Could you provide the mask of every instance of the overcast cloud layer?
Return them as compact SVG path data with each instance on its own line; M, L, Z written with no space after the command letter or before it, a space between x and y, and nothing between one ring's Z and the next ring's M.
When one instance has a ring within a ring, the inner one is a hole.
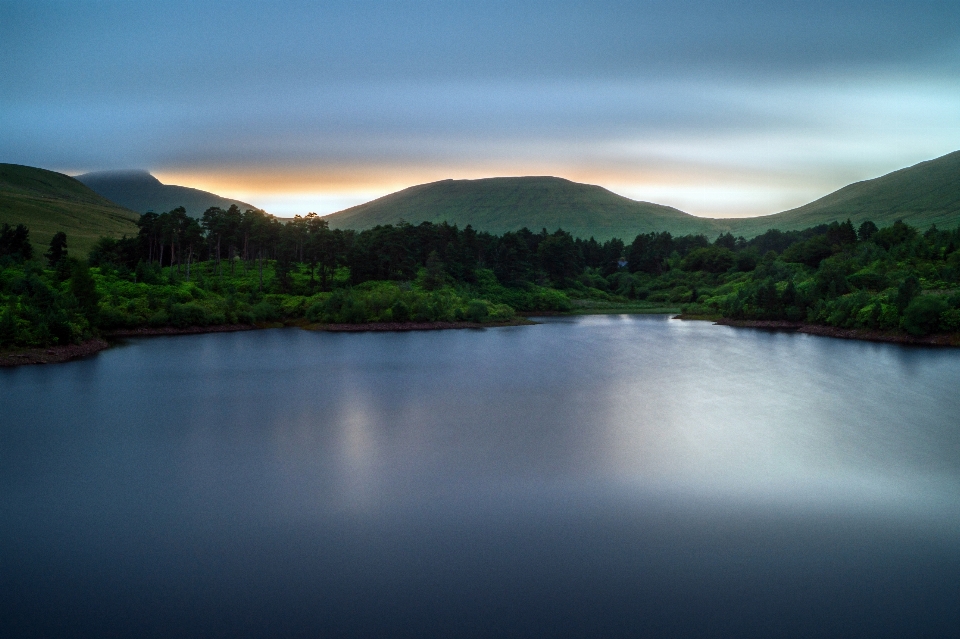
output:
M838 6L833 2L422 2L263 3L88 3L0 2L0 160L71 172L118 168L147 168L168 182L206 188L258 204L277 214L328 212L411 184L448 177L549 174L600 184L631 197L669 204L700 215L767 214L809 201L845 184L960 149L960 6L955 2L877 2Z

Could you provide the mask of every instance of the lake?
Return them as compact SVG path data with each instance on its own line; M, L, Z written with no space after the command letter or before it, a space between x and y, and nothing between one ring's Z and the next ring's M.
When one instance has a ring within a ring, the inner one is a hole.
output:
M5 636L403 637L732 636L956 636L960 627L960 352L725 327L655 315L545 318L540 325L476 330L342 334L287 329L131 340L89 359L57 365L0 370L0 632Z

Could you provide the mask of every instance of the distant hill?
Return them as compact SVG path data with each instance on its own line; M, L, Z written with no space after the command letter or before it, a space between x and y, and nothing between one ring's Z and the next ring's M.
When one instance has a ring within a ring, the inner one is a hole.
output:
M750 238L772 228L793 230L850 218L856 225L869 218L882 227L900 219L923 230L934 223L943 229L960 226L960 151L870 180L854 183L801 207L772 215L739 219L714 219L697 217L667 206L631 200L600 187L553 177L518 177L469 180L445 180L412 187L325 217L333 228L360 229L407 220L411 223L446 221L498 234L526 227L532 230L562 228L580 237L602 240L618 237L628 242L640 232L668 231L676 235L701 232L712 239L724 231ZM31 228L31 239L43 250L56 231L65 230L73 253L84 255L100 235L116 237L135 234L137 213L167 211L182 205L196 218L210 206L250 208L254 206L196 189L164 184L145 171L100 172L71 177L46 170L10 164L0 164L0 223L24 223Z
M476 180L448 180L420 185L326 216L332 228L361 229L405 220L411 223L448 221L461 227L472 224L475 229L499 233L527 227L533 230L562 228L580 237L604 240L617 236L628 242L640 232L668 231L674 234L702 233L713 239L723 231L751 238L769 229L794 230L850 218L856 225L868 219L884 227L899 219L924 230L934 223L943 229L960 226L960 151L873 179L855 183L801 207L772 215L737 219L717 219L696 217L666 206L631 200L599 187L551 177L492 178Z
M555 177L501 177L473 180L446 180L415 186L325 217L332 228L361 229L383 224L394 224L401 220L416 224L425 221L436 223L446 221L464 228L469 223L476 229L498 234L526 227L535 231L545 228L551 231L561 228L577 236L604 240L615 237L633 239L638 233L668 230L674 234L703 233L714 237L725 225L709 219L696 217L670 207L632 200L597 186L578 183Z
M242 210L258 208L249 204L197 189L173 185L165 185L147 171L135 170L93 172L79 175L75 178L103 197L141 214L150 211L163 213L183 205L188 215L198 218L209 208L214 206L226 209L235 204Z
M63 174L42 169L12 164L0 164L0 223L25 224L30 230L31 241L41 255L46 250L53 235L60 230L67 234L69 254L84 257L100 236L117 237L135 235L138 231L136 224L139 215L108 200L73 178Z
M851 219L855 225L870 219L881 227L890 225L898 219L924 230L935 224L941 228L955 229L960 223L960 150L874 179L853 183L815 201L795 209L767 216L728 221L734 233L750 237L769 229L792 230L807 228L818 224Z

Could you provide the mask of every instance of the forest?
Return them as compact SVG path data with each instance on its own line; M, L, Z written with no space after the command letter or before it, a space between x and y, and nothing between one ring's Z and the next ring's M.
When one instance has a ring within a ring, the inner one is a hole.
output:
M683 312L685 316L716 319L785 321L921 335L960 332L960 230L916 229L900 221L882 229L867 221L855 228L849 221L786 232L771 230L749 240L724 233L712 240L702 235L640 234L629 242L584 240L562 230L534 232L526 229L497 235L445 224L396 224L360 231L330 229L323 218L313 213L285 221L258 210L210 208L197 220L181 209L141 216L136 237L101 238L85 260L70 255L67 235L56 233L42 256L36 253L25 225L0 228L0 349L75 343L113 331L152 327L186 328L228 324L303 325L421 322L508 323L525 314L587 312Z

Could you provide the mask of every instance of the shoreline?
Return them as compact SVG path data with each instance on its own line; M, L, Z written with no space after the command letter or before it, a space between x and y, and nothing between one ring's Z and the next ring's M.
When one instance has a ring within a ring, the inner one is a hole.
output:
M181 328L173 327L144 327L133 329L123 329L104 332L104 338L112 339L151 336L184 335L255 330L265 327L254 324L222 324L224 325L194 326Z
M659 308L657 307L647 308L614 307L613 308L583 309L574 309L570 311L534 311L527 314L526 317L551 317L574 316L597 315L677 315L678 312L677 307L667 307Z
M258 330L267 328L298 327L306 330L332 332L395 332L491 328L533 325L537 324L526 316L504 322L380 322L360 324L310 324L303 322L198 326L180 328L172 327L146 327L105 332L103 336L75 344L28 348L0 353L0 367L14 367L23 365L60 363L93 355L111 347L110 340L138 337L169 336ZM960 334L937 334L919 337L897 332L862 329L845 329L799 322L758 320L737 320L704 316L677 314L672 319L692 321L709 321L716 325L767 330L786 331L835 338L919 346L960 347ZM593 313L559 313L541 312L533 316L583 315Z
M111 346L104 338L95 338L78 344L74 344L45 347L30 348L6 352L0 352L0 367L11 367L23 365L59 363L93 355Z
M436 330L475 329L533 325L537 324L523 316L510 321L481 323L475 322L382 322L359 324L310 324L300 321L285 323L239 324L183 327L146 327L106 331L102 336L76 344L36 347L0 352L0 367L14 367L23 365L60 363L93 355L111 347L111 341L139 337L172 336L247 331L272 328L297 327L305 330L335 332L395 332Z
M321 323L311 324L294 324L306 330L332 332L395 332L441 330L475 329L533 325L537 323L524 317L512 320L500 322L489 322L485 323L473 322L378 322L359 324L325 324Z
M709 321L716 325L729 326L737 328L747 328L786 331L833 338L919 346L960 347L960 334L952 333L933 334L924 336L914 336L900 332L869 329L851 329L782 320L739 320L679 314L674 319L697 321Z

